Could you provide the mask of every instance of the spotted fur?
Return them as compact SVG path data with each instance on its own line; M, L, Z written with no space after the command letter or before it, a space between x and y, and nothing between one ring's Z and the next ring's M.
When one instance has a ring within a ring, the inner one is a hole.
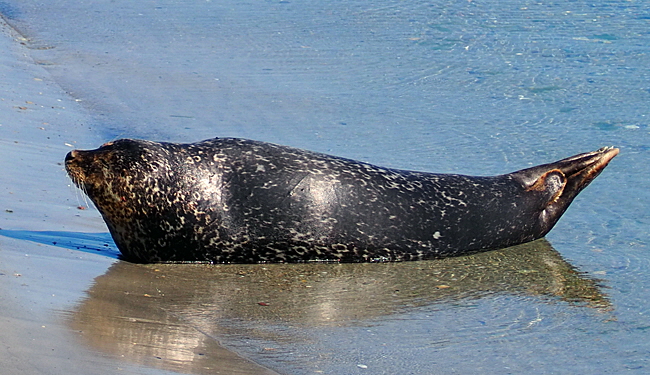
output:
M518 244L542 237L550 230L573 199L607 164L619 150L606 148L549 164L495 177L477 177L396 170L323 154L267 143L235 138L216 138L192 144L163 143L126 139L110 142L94 151L71 151L66 158L66 168L73 181L88 194L100 212L125 259L138 262L171 262L194 261L223 262L378 261L417 260L459 255Z

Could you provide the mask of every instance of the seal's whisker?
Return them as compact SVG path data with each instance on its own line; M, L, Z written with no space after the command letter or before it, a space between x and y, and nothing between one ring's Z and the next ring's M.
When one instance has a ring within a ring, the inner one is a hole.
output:
M77 202L78 207L90 207L90 203L88 200L88 193L85 187L85 185L79 183L75 178L71 176L71 180L72 180L74 186L71 186L74 191ZM84 194L80 194L81 191Z
M88 192L86 186L82 184L80 189L84 194L81 194L83 198L84 203L84 207L89 208L91 207L91 204L89 200L88 199Z

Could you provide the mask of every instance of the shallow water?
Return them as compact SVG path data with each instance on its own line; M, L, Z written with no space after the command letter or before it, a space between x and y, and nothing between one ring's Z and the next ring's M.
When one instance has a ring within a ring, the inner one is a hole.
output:
M592 308L564 300L561 293L535 292L536 280L524 292L510 293L490 282L491 293L474 287L477 297L431 299L420 289L413 300L400 300L385 291L359 290L365 305L334 298L335 310L357 317L324 326L313 320L261 319L249 309L235 309L232 316L206 317L202 289L195 289L198 301L150 307L157 311L166 311L219 342L282 373L476 373L591 373L648 372L650 349L647 338L650 261L648 250L648 118L650 47L650 6L640 1L612 1L553 3L502 1L498 2L338 1L319 2L271 1L252 3L221 1L191 2L168 1L146 2L114 1L19 1L0 2L0 10L28 39L31 54L90 115L87 127L105 141L118 137L139 137L159 140L192 141L218 136L239 136L300 147L398 168L486 175L503 173L609 145L621 147L621 155L581 194L547 238L555 249L586 277L575 280L601 279L597 294L605 296L609 307ZM72 316L82 316L97 288L128 264L119 263L98 279ZM277 304L257 305L278 290L264 286L257 296L238 296L272 315ZM325 306L330 297L315 293L292 303L299 312L315 301ZM348 287L356 277L343 277L323 284L327 289ZM14 238L33 240L32 228L14 228ZM550 278L561 291L567 286L561 272ZM388 301L396 306L388 312L372 314ZM103 349L117 353L126 347L117 344ZM386 265L357 265L359 269L380 268ZM178 277L180 267L165 269ZM96 148L80 139L80 147ZM360 280L370 276L359 270Z
M211 354L203 347L213 338L267 366L289 373L314 373L346 374L364 370L378 374L437 373L434 366L442 366L444 373L492 372L499 368L521 373L535 367L538 359L528 353L542 342L546 342L550 334L571 325L574 330L609 330L615 317L610 302L598 281L576 271L544 239L533 243L473 256L446 259L436 262L416 262L372 264L177 265L138 265L122 262L114 264L106 274L96 279L86 298L70 317L72 329L81 332L89 346L141 363L154 356L166 359L180 371L202 373L200 364L209 360ZM484 344L494 351L501 347L511 349L500 354L461 360L468 350L480 350ZM553 366L568 366L576 358L556 356ZM591 351L607 349L601 344L595 344ZM131 345L148 342L152 345Z

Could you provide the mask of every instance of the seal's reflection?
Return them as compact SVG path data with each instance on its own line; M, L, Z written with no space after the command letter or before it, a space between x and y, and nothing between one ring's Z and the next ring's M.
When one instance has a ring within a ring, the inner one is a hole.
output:
M286 328L358 324L408 311L418 307L476 298L497 293L507 293L539 297L543 301L550 303L564 301L583 306L608 310L610 304L595 281L578 272L553 249L544 239L505 249L469 256L431 261L373 264L280 264L236 265L174 264L142 265L118 262L104 275L97 278L86 299L71 316L71 324L93 347L136 362L199 374L220 370L226 373L260 373L259 369L217 345L217 338L238 334L249 339L275 342L280 347L285 340L292 340L292 334Z

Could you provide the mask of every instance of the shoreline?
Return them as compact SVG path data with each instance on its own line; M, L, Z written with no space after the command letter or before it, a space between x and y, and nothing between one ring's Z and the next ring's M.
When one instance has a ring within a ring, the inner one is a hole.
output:
M79 209L89 203L72 185L63 168L63 160L66 153L73 148L93 147L104 142L87 126L92 120L75 99L69 97L52 79L46 70L33 60L23 35L0 17L0 48L5 52L0 58L0 139L0 167L3 171L3 189L0 195L0 277L3 287L0 292L0 365L5 373L38 374L67 374L72 373L101 374L118 372L128 374L177 374L165 359L146 364L128 363L113 355L94 351L83 344L78 332L74 332L67 322L74 308L84 300L89 287L116 262L115 249L110 253L74 250L74 241L83 244L85 235L91 248L106 245L107 229L95 208ZM211 353L242 374L274 373L221 347L214 340ZM52 246L47 244L50 239L42 234L46 231L69 234L72 246Z

